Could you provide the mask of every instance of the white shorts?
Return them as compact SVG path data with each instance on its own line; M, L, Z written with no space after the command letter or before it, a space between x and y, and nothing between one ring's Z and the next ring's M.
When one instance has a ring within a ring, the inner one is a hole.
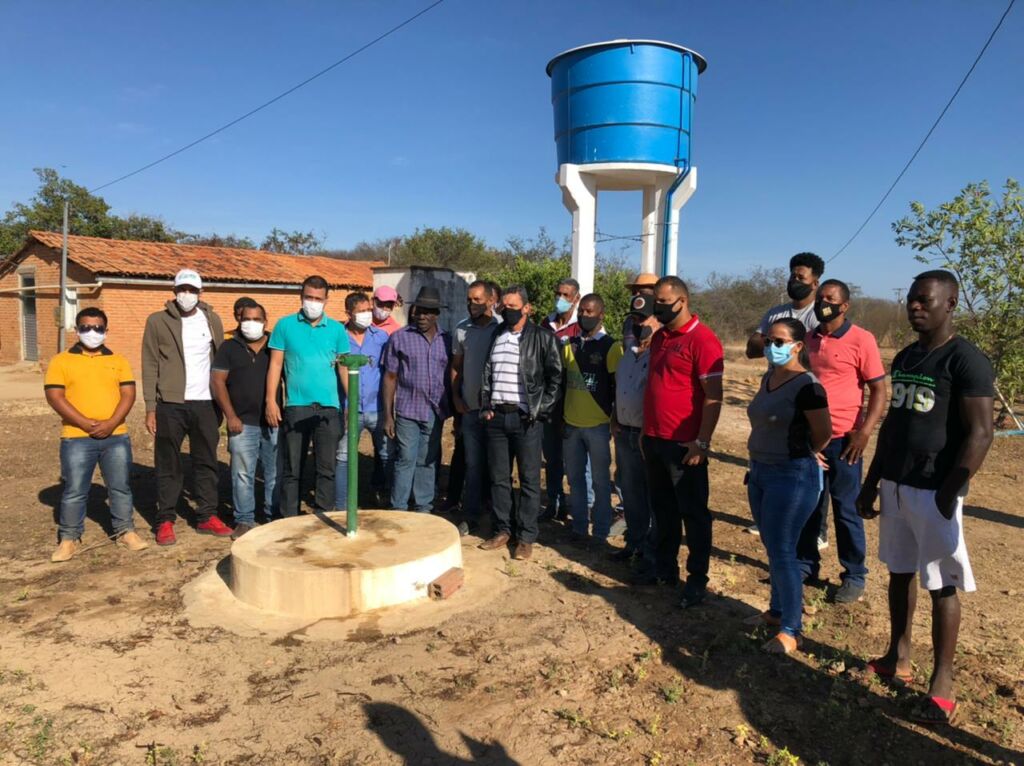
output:
M882 479L880 486L880 528L879 557L891 573L902 574L919 573L922 588L929 591L954 586L966 592L973 592L976 588L963 533L963 497L958 498L954 516L947 520L938 510L935 500L935 491L916 488Z

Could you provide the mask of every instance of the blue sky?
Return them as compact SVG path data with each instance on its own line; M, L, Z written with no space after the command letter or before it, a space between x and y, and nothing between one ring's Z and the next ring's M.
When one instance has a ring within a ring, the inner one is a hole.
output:
M542 225L559 238L571 230L557 185L547 62L556 53L579 44L624 37L663 39L692 47L708 59L695 110L693 159L700 171L700 188L683 213L679 260L684 276L699 280L712 270L741 274L758 265L783 265L799 249L832 255L863 220L931 124L1005 8L1003 0L703 2L588 2L584 0L448 0L410 26L295 94L184 155L101 192L116 212L158 214L179 230L261 236L272 227L323 231L332 247L413 231L418 226L462 225L499 246L510 235L532 235ZM428 0L375 2L47 2L7 0L0 9L5 32L0 67L6 110L0 125L0 209L30 196L37 184L31 168L51 165L90 189L156 158L221 124L310 75L426 5ZM865 232L827 271L886 298L920 269L909 252L895 246L889 224L916 198L929 206L948 199L969 181L1024 176L1024 102L1019 93L1024 61L1024 7L1014 9L979 67L916 163ZM640 233L640 194L602 194L597 226L612 235Z

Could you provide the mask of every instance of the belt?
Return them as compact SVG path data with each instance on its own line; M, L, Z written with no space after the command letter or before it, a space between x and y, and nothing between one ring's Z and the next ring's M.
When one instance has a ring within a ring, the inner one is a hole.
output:
M493 405L493 410L500 413L507 414L521 411L519 404L498 403Z

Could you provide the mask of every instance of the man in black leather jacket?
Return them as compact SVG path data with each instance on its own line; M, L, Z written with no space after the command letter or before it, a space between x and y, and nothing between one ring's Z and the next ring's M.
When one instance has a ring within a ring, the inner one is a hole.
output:
M523 560L531 558L533 543L537 540L540 497L541 447L543 427L558 405L561 390L562 364L560 351L554 333L529 321L531 309L526 288L513 285L504 294L503 325L494 338L484 370L481 394L481 417L485 420L494 525L493 536L479 546L487 551L508 545L514 534L516 543L512 558ZM521 493L517 516L513 527L511 465L512 458L517 462Z

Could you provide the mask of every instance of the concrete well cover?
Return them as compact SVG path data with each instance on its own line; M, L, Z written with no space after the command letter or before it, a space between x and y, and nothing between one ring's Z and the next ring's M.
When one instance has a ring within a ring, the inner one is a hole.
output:
M457 530L450 522L430 514L395 511L360 511L357 537L346 537L344 512L300 516L278 520L253 530L231 545L231 590L238 600L265 611L310 618L342 617L426 597L428 584L452 567L462 567L461 541Z

